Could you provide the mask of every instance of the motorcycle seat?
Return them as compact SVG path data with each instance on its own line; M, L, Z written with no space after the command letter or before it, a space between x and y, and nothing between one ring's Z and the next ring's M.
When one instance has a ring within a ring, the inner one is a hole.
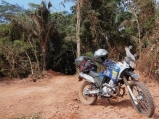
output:
M101 73L100 73L96 71L90 71L89 74L91 76L94 78L95 77L99 77Z

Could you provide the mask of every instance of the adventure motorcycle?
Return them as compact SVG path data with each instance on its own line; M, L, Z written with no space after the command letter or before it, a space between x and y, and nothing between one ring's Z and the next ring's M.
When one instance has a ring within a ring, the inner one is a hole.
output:
M90 58L83 56L78 57L75 61L76 66L80 69L79 76L80 80L84 79L86 80L80 87L79 93L79 97L81 102L87 105L91 105L95 103L97 99L98 95L99 96L109 99L108 100L112 98L123 97L125 93L125 88L123 87L124 83L128 90L131 101L133 105L137 112L144 115L148 117L152 117L154 113L154 104L153 99L150 93L145 85L141 82L137 80L140 76L134 72L135 66L135 59L134 55L131 54L130 49L132 49L132 46L130 46L125 48L126 54L124 61L118 62L113 62L115 61L108 62L103 71L101 72L97 72L96 68L97 68ZM89 64L86 68L82 67L87 64Z

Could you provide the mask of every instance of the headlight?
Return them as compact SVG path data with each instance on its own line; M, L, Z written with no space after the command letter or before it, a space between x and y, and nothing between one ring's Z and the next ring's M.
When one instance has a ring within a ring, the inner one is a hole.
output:
M130 67L134 69L136 68L136 64L134 62L130 61Z

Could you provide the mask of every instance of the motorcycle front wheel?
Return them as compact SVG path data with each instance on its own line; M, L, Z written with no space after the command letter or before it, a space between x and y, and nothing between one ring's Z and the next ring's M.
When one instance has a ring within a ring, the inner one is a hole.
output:
M97 98L97 94L87 94L87 92L91 91L96 89L95 85L94 85L91 83L86 81L83 83L82 84L80 87L79 94L80 101L84 104L88 105L92 105L96 102Z
M137 102L139 103L136 105L130 94L131 93L129 93L131 100L131 101L133 105L137 111L139 113L144 115L148 117L152 117L154 113L154 102L152 97L146 86L142 83L138 81L133 81L129 83L131 89L135 97Z

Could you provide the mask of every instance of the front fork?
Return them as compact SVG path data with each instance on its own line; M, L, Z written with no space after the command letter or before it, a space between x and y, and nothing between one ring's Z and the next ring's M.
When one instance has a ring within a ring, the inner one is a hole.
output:
M132 91L128 83L128 81L127 81L125 76L124 75L123 80L132 98L135 104L135 105L139 105L138 104L137 100L132 92Z

